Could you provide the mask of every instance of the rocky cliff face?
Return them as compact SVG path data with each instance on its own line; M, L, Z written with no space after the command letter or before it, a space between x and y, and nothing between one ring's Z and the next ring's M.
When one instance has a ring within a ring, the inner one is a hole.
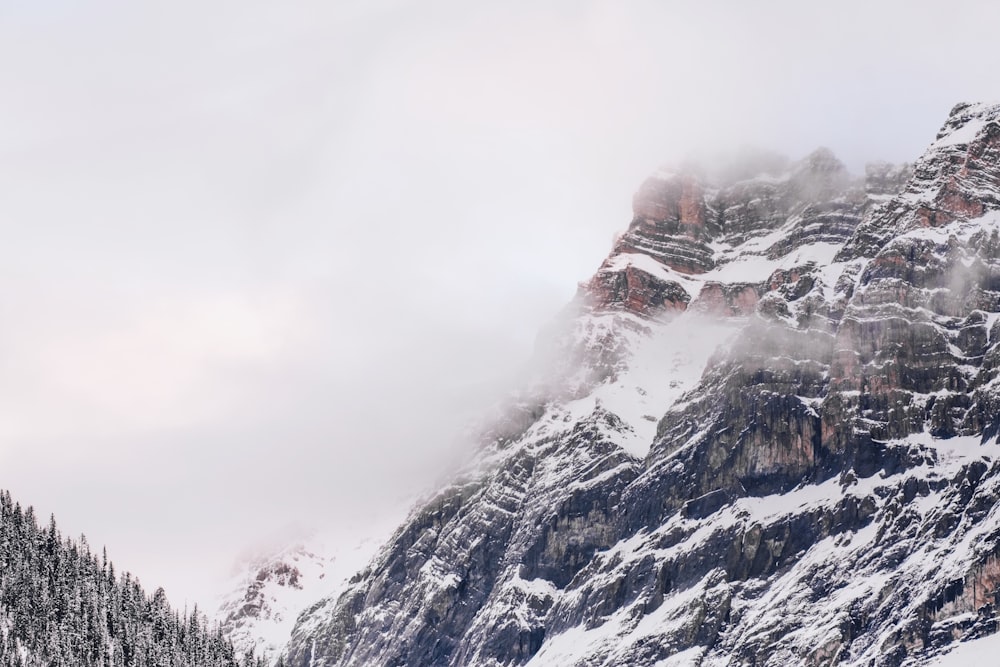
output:
M822 149L789 166L768 158L719 175L691 169L656 174L642 185L634 201L634 219L596 275L582 287L569 319L550 338L546 382L524 393L482 445L476 464L413 511L391 540L340 596L320 601L299 618L285 660L296 667L346 665L916 665L964 640L994 633L1000 595L1000 386L1000 106L958 105L925 155L912 166L871 165L863 178L852 178L830 152Z

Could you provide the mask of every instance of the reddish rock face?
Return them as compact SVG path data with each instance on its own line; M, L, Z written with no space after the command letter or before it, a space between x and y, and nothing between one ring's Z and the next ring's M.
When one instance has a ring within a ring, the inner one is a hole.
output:
M742 284L730 285L714 282L705 285L699 294L697 300L698 309L704 313L720 316L747 316L753 313L760 299L758 289L752 285Z
M596 307L602 310L622 310L646 317L654 317L661 314L686 310L690 297L686 291L676 283L661 280L630 265L622 270L614 271L608 270L598 272L586 286L586 290Z
M650 315L654 314L658 309L668 311L682 311L686 309L688 300L687 294L682 290L676 289L674 285L662 283L648 274L630 267L625 272L627 290L624 305L624 310Z
M634 218L628 230L619 240L612 252L612 256L627 253L646 254L673 270L685 274L698 274L713 268L712 250L705 243L711 238L707 227L708 213L704 187L694 174L681 174L667 178L653 177L643 183L633 200Z
M920 207L917 211L916 217L918 227L940 227L955 220L968 219L981 216L985 211L983 204L979 201L970 201L960 193L948 188L936 199L936 208Z
M767 282L767 291L774 291L785 285L797 283L802 275L802 270L798 268L794 268L789 270L777 270L771 275Z
M668 179L650 178L642 185L633 199L633 209L635 220L654 224L679 225L683 233L691 238L699 238L703 232L707 217L704 189L700 181L692 174L681 174Z
M691 297L679 282L666 280L627 262L622 262L617 269L613 261L618 256L631 254L647 256L668 270L687 275L701 273L713 267L712 252L705 242L708 238L705 226L708 215L704 187L694 174L682 174L666 178L652 177L642 185L633 200L634 218L627 232L619 238L608 260L584 288L590 301L596 308L604 310L621 310L649 318L686 309Z

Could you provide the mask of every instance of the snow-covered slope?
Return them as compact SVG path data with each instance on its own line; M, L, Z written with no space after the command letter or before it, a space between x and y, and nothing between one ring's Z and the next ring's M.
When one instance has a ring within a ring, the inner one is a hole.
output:
M345 591L307 609L296 625L284 657L293 667L345 665L917 665L936 659L956 643L993 633L1000 590L1000 447L1000 215L1000 106L958 105L925 155L911 167L873 164L862 178L855 178L824 148L789 166L765 156L720 173L663 170L642 184L633 203L635 218L569 310L541 343L536 378L487 429L474 463L417 508Z
M932 660L927 664L933 667L973 667L994 665L1000 660L1000 633L963 643L947 654Z

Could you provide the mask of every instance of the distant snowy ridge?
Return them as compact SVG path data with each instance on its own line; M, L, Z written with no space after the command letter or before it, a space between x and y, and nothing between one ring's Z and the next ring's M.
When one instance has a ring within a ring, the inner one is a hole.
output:
M215 618L240 655L252 654L273 663L285 648L298 616L318 600L339 595L346 587L350 578L364 567L388 538L409 503L401 502L399 507L363 524L344 526L335 534L314 533L272 552L250 558L239 567L219 602Z

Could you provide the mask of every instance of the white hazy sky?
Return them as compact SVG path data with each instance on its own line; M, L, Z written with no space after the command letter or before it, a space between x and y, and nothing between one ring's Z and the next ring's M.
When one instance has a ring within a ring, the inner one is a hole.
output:
M66 533L83 533L151 588L164 584L172 600L202 603L238 551L293 524L339 524L423 485L446 457L452 432L530 352L535 333L602 261L615 232L629 223L631 194L648 172L692 149L757 144L798 158L819 145L829 146L856 172L867 159L913 160L932 139L954 102L996 97L998 4L979 2L603 2L227 1L0 0L0 486L58 518Z

